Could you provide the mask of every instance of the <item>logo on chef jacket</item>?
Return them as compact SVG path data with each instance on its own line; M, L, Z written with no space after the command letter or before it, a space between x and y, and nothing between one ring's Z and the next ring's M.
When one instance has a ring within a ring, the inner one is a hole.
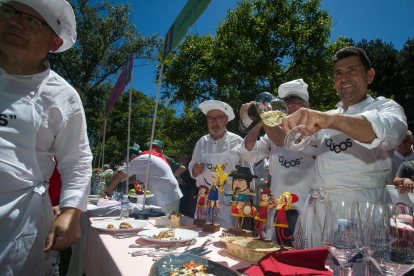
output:
M287 168L294 167L301 164L300 163L300 162L303 158L303 157L296 159L288 161L289 160L285 160L284 156L280 156L279 154L278 159L279 157L279 162L284 166Z
M325 139L325 145L331 150L329 151L334 151L335 153L339 153L343 151L345 151L349 148L353 146L352 140L349 138L345 140L345 141L338 144L336 144L331 140L333 139Z
M13 120L17 119L17 116L16 115L12 115L0 114L0 126L7 126L9 122L9 120Z

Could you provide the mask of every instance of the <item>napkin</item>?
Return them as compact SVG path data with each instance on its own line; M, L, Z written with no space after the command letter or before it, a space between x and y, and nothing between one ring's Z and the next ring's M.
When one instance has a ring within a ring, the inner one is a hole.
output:
M238 270L249 275L266 276L277 275L288 276L292 276L296 273L298 275L332 275L331 271L325 268L325 263L329 252L324 248L320 248L316 249L297 250L289 251L280 251L269 254L265 256L259 261L259 265L254 265L249 268Z

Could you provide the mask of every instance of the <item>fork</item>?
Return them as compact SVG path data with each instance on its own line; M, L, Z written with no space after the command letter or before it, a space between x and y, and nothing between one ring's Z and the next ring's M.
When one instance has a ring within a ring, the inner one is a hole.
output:
M197 252L199 252L203 250L209 241L210 242L212 240L212 236L210 235L208 235L206 241L199 247L194 248L183 252L184 253L193 254Z
M150 254L154 254L154 251L157 251L155 250L153 251L137 251L132 253L132 256L140 256ZM181 244L180 242L173 244L166 248L166 252L169 252L174 250L178 248Z
M210 250L204 249L194 254L191 255L199 256L203 256L208 254L212 252L212 250ZM171 254L172 254L174 253L169 253L167 254L166 254L162 256L157 256L155 257L154 255L153 261L157 261L163 257L164 256Z
M164 251L166 252L156 253L149 253L148 256L163 256L170 253L167 252L170 252L175 251L180 245L181 247L181 243L176 243L178 244L175 244L171 247L166 250Z

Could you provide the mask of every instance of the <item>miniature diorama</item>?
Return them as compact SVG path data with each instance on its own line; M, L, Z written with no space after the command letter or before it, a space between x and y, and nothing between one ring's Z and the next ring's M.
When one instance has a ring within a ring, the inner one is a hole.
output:
M219 224L214 223L214 218L216 215L215 209L220 207L219 197L219 193L223 195L223 188L227 183L227 173L225 173L225 165L220 164L222 163L217 163L211 170L211 174L212 183L209 183L203 175L203 178L207 186L210 188L207 199L208 213L211 223L207 223L202 227L203 231L210 232L217 232L220 228Z
M279 239L280 245L283 249L283 239L287 240L292 239L293 239L291 235L291 237L285 237L284 232L282 228L288 228L288 225L286 217L286 211L292 209L291 205L299 200L298 196L296 194L292 194L288 192L284 192L280 197L280 199L277 199L278 204L275 209L277 210L277 213L275 217L274 224L273 224L276 228L277 234Z
M232 203L231 216L236 217L235 227L227 230L223 230L223 233L230 234L237 236L252 236L252 231L242 230L243 226L244 218L249 217L249 218L253 217L256 213L256 209L251 203L251 196L256 195L252 192L253 178L257 178L257 175L252 175L248 167L239 167L234 171L228 175L233 177L232 182L232 191L225 193L225 196L232 196ZM239 224L239 218L241 218L241 222Z
M207 216L207 213L203 212L203 208L205 208L207 204L207 200L209 189L207 186L201 185L200 188L199 194L194 197L196 198L198 197L199 199L196 205L196 218L193 223L198 227L202 227L205 223L206 225L206 220L201 218L203 217L201 216Z
M262 228L262 224L268 222L268 215L271 210L277 205L274 201L273 195L272 195L270 190L262 190L261 193L260 209L259 210L254 218L257 221L255 227L259 234L259 239L263 239L262 233L267 231L266 230Z

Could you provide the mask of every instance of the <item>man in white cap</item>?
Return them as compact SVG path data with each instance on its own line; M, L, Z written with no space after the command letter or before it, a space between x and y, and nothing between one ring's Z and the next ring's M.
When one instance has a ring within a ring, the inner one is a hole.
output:
M217 100L208 100L200 103L199 107L206 116L207 123L210 133L200 138L196 144L193 152L192 159L189 164L189 169L191 176L197 180L197 186L204 185L205 181L203 177L211 184L211 170L218 162L226 166L225 172L228 173L236 169L236 165L240 165L244 167L250 167L252 172L252 167L250 163L243 160L235 149L243 139L239 136L226 130L226 126L228 122L235 118L233 110L228 104ZM219 194L219 202L222 208L216 208L215 211L217 215L214 221L224 228L229 229L235 226L235 217L231 216L231 197L227 197L223 194ZM230 185L226 185L223 191L231 191Z
M69 3L63 0L1 0L0 5L0 92L1 96L0 113L0 178L2 182L0 186L0 231L3 236L0 242L0 270L2 275L44 275L51 274L53 258L52 252L63 250L75 243L80 236L79 217L81 212L86 210L88 195L90 191L91 165L92 158L87 137L84 111L78 94L69 84L53 71L45 57L50 52L61 52L70 48L76 42L76 30L74 13ZM49 185L47 181L53 173L55 162L53 156L58 161L57 167L62 179L62 190L60 198L61 215L54 221L49 195L47 191Z
M300 209L304 206L305 201L309 193L314 177L314 156L316 153L316 148L309 145L305 147L302 151L291 151L277 146L271 141L267 135L262 136L260 140L256 141L263 124L261 121L255 128L250 131L241 144L238 149L243 159L250 162L257 162L265 158L269 158L269 167L271 176L271 183L270 190L272 195L276 198L286 192L295 194L300 198L297 202L293 204L291 210L286 211L286 218L288 222L288 228L281 228L284 232L284 236L289 237L293 235ZM288 115L292 114L300 108L310 108L309 102L308 85L301 79L297 79L280 85L278 91L279 97L283 99L288 106ZM263 235L265 238L278 241L278 237L273 222L276 212L275 208L268 212L268 223L263 225L266 231ZM241 108L241 113L248 109L248 104ZM284 244L290 246L293 241L287 240Z
M407 126L406 117L402 108L395 101L381 97L374 99L367 93L368 85L374 80L375 70L371 68L370 62L363 49L352 47L347 47L338 51L333 58L333 77L336 90L342 101L337 104L337 109L325 112L302 108L282 120L282 127L270 127L264 126L267 136L278 146L283 146L286 134L292 129L299 125L306 125L313 134L311 143L315 143L317 147L314 184L306 201L300 213L294 235L295 240L294 244L295 248L314 248L323 247L322 240L322 234L327 205L331 201L357 201L390 202L390 197L385 185L386 178L391 168L393 150L400 144L407 132Z

